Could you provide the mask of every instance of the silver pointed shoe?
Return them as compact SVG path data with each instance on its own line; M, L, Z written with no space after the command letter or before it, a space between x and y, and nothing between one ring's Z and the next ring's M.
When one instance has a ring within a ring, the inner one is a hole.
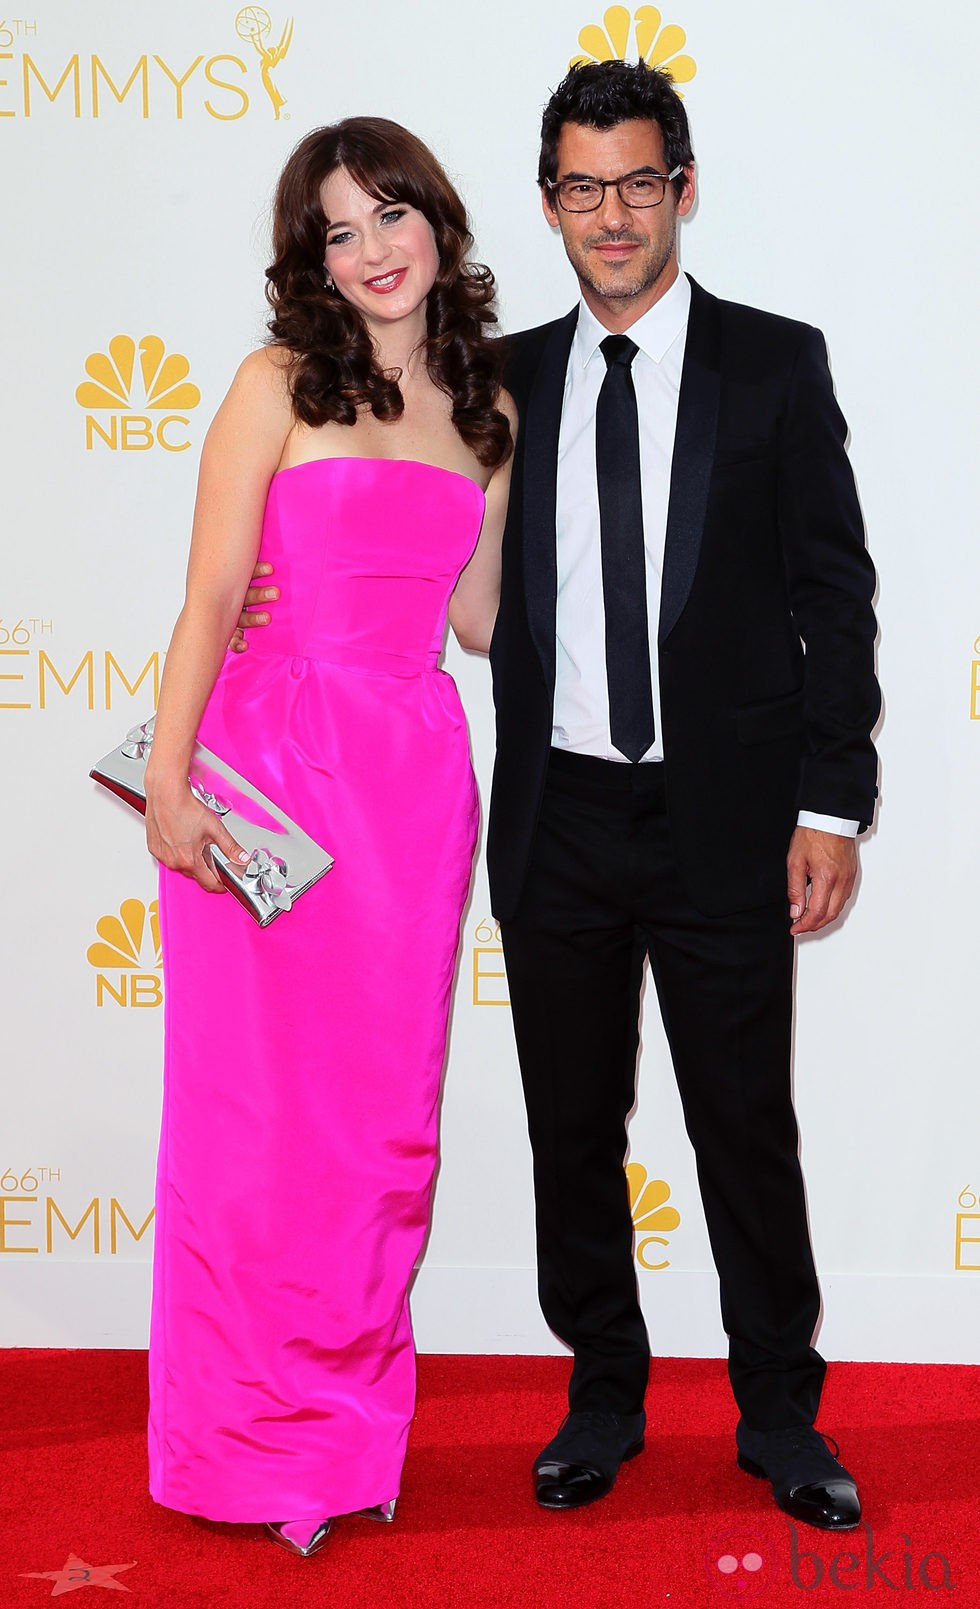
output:
M331 1518L326 1518L315 1528L306 1543L302 1544L285 1533L285 1528L294 1526L295 1522L267 1522L264 1528L274 1542L293 1554L304 1558L312 1556L324 1546L330 1534L333 1522Z
M360 1517L385 1523L392 1523L394 1519L397 1499L393 1499L387 1502L379 1504L354 1512L354 1517Z

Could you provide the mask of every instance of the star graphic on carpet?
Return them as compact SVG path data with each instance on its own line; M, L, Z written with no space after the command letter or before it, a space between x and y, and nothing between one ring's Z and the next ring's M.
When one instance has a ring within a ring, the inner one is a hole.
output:
M77 1555L71 1554L60 1571L36 1572L22 1572L22 1577L49 1580L56 1584L49 1596L53 1597L88 1586L96 1586L122 1591L132 1590L114 1578L117 1574L135 1567L135 1563L117 1565L93 1566L80 1559Z

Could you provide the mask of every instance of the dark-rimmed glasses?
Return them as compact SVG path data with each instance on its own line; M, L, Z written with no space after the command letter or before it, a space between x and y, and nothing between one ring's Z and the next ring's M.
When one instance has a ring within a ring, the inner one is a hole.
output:
M577 213L595 211L601 206L607 187L615 188L623 204L632 209L654 208L663 202L667 184L682 173L683 165L679 164L666 176L654 170L638 170L615 179L602 180L590 177L570 178L555 182L547 178L544 182L563 210Z

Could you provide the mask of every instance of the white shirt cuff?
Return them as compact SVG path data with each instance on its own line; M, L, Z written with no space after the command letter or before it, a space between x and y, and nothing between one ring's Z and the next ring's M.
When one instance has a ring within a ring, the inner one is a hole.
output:
M797 825L846 837L856 837L860 825L859 821L832 817L807 811L799 811Z

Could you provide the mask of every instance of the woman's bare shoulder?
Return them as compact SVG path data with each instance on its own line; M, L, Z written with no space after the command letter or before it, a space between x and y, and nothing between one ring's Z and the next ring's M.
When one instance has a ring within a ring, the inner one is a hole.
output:
M225 401L236 412L243 411L247 416L262 418L270 422L279 418L286 429L293 421L292 401L289 377L291 354L285 349L267 345L249 353L239 365Z
M497 395L496 406L505 414L512 428L512 432L516 434L519 416L517 406L507 388L501 387Z
M234 380L250 387L267 389L275 395L288 395L288 379L294 356L288 349L268 343L252 351L242 360Z

